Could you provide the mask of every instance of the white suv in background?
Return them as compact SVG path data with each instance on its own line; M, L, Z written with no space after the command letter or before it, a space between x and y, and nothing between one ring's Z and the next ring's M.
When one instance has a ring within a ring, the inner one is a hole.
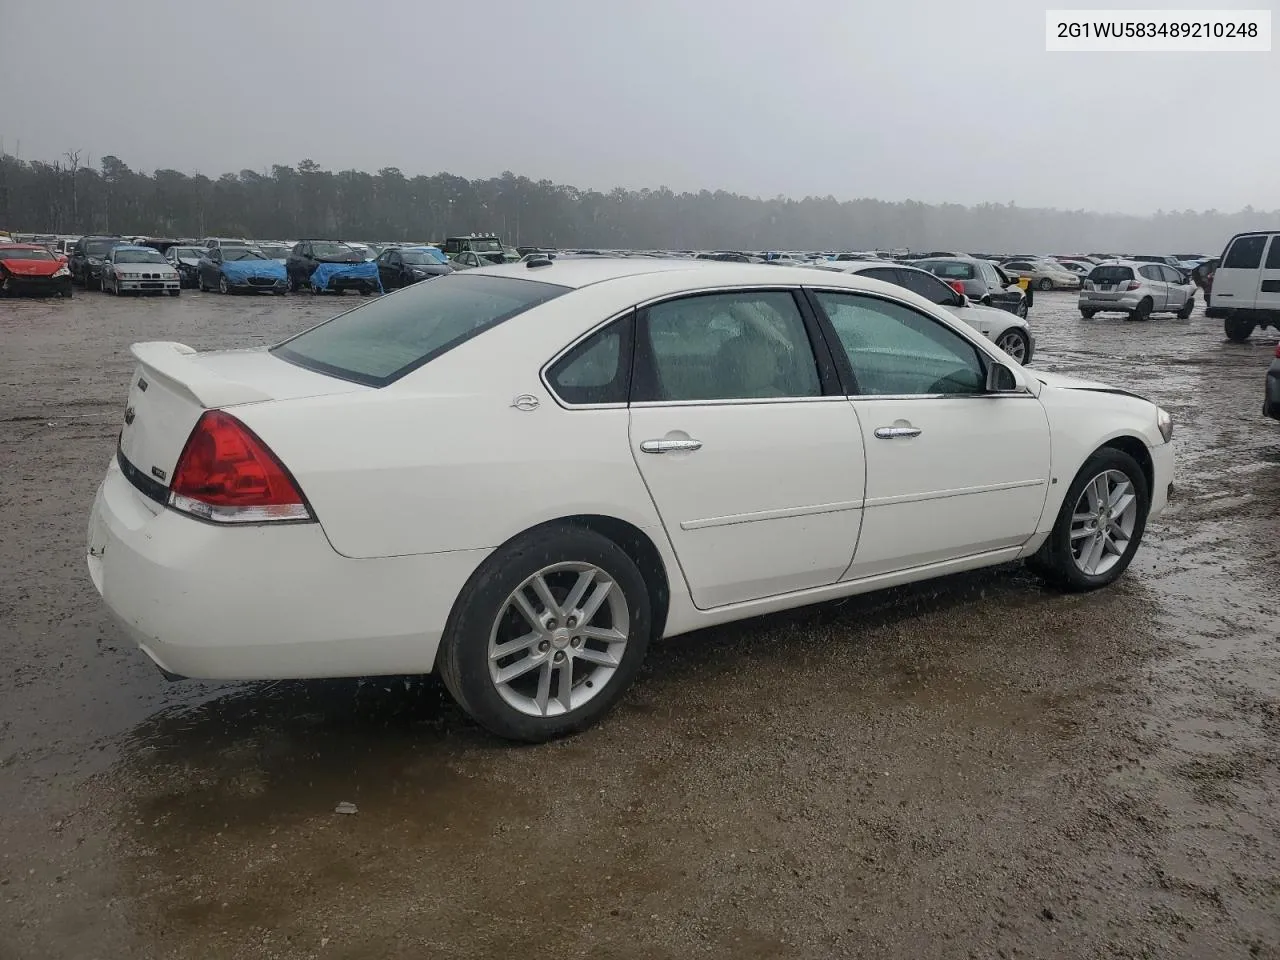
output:
M1175 268L1160 264L1129 260L1112 260L1095 266L1083 281L1078 304L1083 319L1091 319L1099 312L1125 312L1127 320L1146 321L1156 312L1173 312L1181 319L1188 319L1194 310L1195 285Z
M1234 236L1228 243L1218 269L1214 272L1207 317L1224 319L1225 334L1229 339L1239 342L1247 339L1257 327L1280 327L1280 231L1255 231Z

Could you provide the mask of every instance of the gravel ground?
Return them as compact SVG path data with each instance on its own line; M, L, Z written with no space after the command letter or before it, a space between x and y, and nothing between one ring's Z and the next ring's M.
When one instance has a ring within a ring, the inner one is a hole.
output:
M203 349L265 343L332 313L334 301L309 297L247 299L185 293L180 300L118 300L93 293L65 302L3 302L0 316L0 958L405 958L539 955L581 957L1280 957L1280 650L1274 606L1280 507L1280 428L1257 414L1275 333L1229 345L1215 320L1080 321L1070 294L1038 294L1031 319L1041 343L1035 366L1109 381L1158 399L1177 417L1178 496L1117 586L1089 597L1048 592L1019 568L1005 568L724 627L658 645L623 706L594 731L549 746L509 747L468 724L432 679L222 685L166 682L111 624L87 577L83 553L87 510L112 449L130 370L129 343L173 338ZM354 817L333 813L341 800L358 805Z

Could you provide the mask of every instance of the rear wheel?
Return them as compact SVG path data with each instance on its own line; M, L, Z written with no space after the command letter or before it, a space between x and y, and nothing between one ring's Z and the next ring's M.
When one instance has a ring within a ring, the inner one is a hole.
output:
M1132 321L1144 322L1150 319L1153 303L1150 298L1143 298L1134 310L1130 312L1127 318Z
M437 663L441 678L461 707L485 728L502 737L535 743L585 729L605 714L625 692L644 658L652 627L650 599L643 577L630 557L613 541L580 526L549 526L524 534L490 557L472 577L459 596L442 640Z
M1251 320L1241 317L1231 316L1224 319L1224 330L1228 339L1234 342L1244 342L1251 336L1255 328L1255 323Z
M1038 284L1039 290L1046 291L1053 289L1053 282L1050 278L1046 277L1040 280Z
M1023 365L1029 362L1031 353L1030 337L1021 328L1010 328L999 335L995 341L995 345L1002 350L1018 363Z
M290 293L298 293L300 290L300 285L297 279L293 275L289 275L288 280L288 289Z
M1190 319L1195 307L1195 302L1194 297L1189 297L1184 305L1177 313L1177 318L1185 320Z
M1068 490L1049 538L1029 561L1029 565L1048 580L1066 589L1080 591L1096 589L1113 583L1127 568L1142 539L1150 503L1147 481L1137 462L1127 454L1114 448L1101 448L1087 460Z
M1082 308L1080 311L1082 318L1086 320L1090 320L1094 318L1097 311L1093 309Z

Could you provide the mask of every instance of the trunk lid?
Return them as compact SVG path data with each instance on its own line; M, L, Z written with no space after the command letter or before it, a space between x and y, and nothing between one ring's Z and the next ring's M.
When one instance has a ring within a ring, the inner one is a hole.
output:
M130 350L138 362L131 380L120 440L120 452L143 476L167 486L190 433L204 410L333 394L361 392L371 388L300 368L272 356L265 348L199 353L185 344L173 342L136 343Z

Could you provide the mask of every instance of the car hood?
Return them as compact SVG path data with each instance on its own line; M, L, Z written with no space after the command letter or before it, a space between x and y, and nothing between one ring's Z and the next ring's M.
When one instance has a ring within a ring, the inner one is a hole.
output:
M1150 402L1147 398L1129 391L1098 382L1085 380L1059 374L1035 370L1030 374L1047 386L1057 389L1079 390L1101 392L1130 397Z
M49 277L65 266L62 262L56 260L48 261L40 260L6 259L2 261L5 268L14 276L33 277Z

